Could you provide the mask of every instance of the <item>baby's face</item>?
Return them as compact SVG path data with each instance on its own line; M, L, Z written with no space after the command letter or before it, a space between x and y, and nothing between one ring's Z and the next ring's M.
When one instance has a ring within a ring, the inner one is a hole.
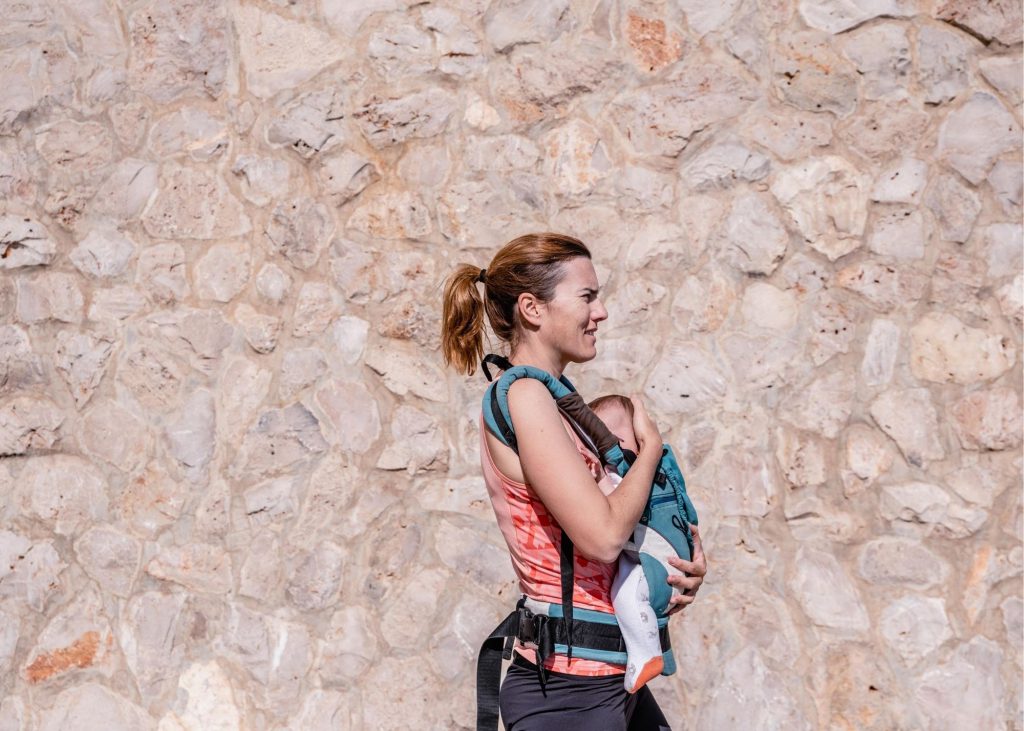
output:
M639 452L632 425L632 420L625 408L620 404L612 402L603 405L594 411L614 435L619 438L621 446L634 452Z

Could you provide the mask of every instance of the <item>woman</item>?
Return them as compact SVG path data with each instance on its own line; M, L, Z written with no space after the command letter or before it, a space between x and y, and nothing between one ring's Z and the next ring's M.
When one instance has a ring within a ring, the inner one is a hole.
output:
M662 439L638 397L633 397L633 427L639 446L638 458L616 489L606 496L599 485L604 476L598 456L589 451L558 410L546 386L533 379L519 379L509 388L508 403L519 446L518 454L481 426L481 465L488 491L523 593L539 601L560 602L559 544L563 530L575 546L573 605L604 612L613 612L610 594L618 556L641 516L661 453ZM524 235L504 245L484 271L463 263L445 285L442 337L445 362L470 376L483 354L484 313L497 337L508 345L512 365L532 365L559 377L568 364L585 362L595 358L598 326L608 315L598 296L599 287L588 247L570 236L547 233ZM500 711L507 731L594 729L613 731L652 731L669 728L648 687L631 696L623 687L624 666L555 654L544 660L547 681L542 683L534 652L518 645L513 662L500 689ZM692 602L707 570L695 528L694 561L673 560L673 566L689 575L670 576L669 582L682 592L672 600L674 612Z

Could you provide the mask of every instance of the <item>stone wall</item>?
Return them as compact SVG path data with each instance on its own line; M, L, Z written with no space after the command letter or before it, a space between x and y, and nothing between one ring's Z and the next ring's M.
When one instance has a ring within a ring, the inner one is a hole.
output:
M640 389L684 462L712 568L699 600L672 629L682 673L654 684L677 729L1022 729L1021 458L1021 6L1014 0L443 0L104 1L0 0L0 660L0 729L439 729L472 727L475 648L516 596L510 566L479 477L477 420L484 381L443 371L439 351L440 284L456 262L484 264L506 239L535 229L573 232L592 246L611 318L601 326L598 360L568 372L586 395Z

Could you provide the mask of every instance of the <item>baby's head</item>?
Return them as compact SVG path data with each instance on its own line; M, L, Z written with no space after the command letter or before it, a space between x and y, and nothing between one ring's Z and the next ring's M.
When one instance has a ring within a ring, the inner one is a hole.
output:
M615 393L597 398L588 405L608 428L614 434L619 438L621 446L635 453L639 451L632 424L634 411L632 401L627 397Z

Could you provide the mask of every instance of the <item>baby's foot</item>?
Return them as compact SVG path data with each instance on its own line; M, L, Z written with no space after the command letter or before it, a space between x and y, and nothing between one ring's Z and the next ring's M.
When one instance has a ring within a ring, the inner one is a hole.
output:
M628 664L624 683L627 691L631 694L633 694L640 690L646 683L663 671L664 667L663 657L660 654L640 664L631 662Z

